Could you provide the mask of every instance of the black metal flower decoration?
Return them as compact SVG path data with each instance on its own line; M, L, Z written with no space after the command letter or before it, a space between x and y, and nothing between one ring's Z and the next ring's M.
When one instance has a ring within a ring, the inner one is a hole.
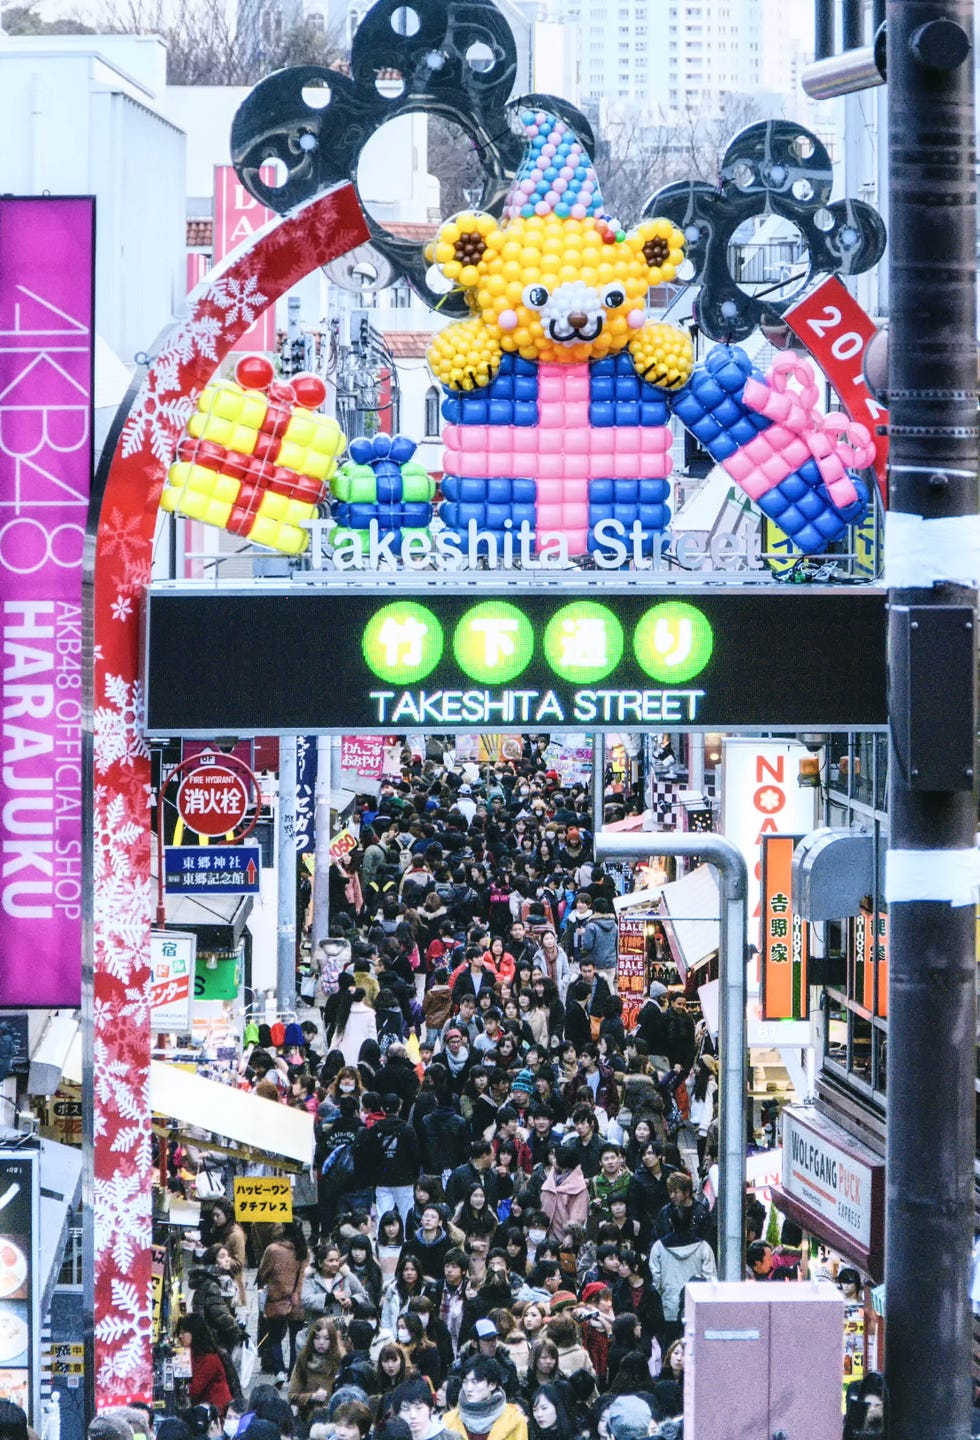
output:
M883 255L886 241L885 225L873 207L859 200L843 199L830 204L833 177L830 156L820 140L800 125L783 119L755 123L741 131L727 147L717 188L702 182L676 182L661 189L645 205L643 214L669 217L684 233L690 282L701 287L694 306L697 323L710 338L726 342L744 340L760 324L773 322L823 274L853 275L869 270ZM737 233L745 223L767 215L778 216L798 227L807 263L787 264L784 274L768 285L757 273L733 275L733 258L746 254Z
M273 73L256 86L237 111L231 131L231 159L244 186L263 204L281 214L340 180L356 181L358 161L368 139L391 118L420 110L455 122L471 139L485 176L478 209L500 216L512 177L524 156L525 136L511 114L521 107L542 108L568 121L591 155L595 147L590 125L575 107L555 96L533 95L508 103L517 75L517 45L506 18L491 0L379 0L363 17L353 40L349 74L317 66L294 67ZM469 313L462 292L446 293L430 283L429 266L417 241L394 235L368 214L373 246L388 263L378 269L405 276L427 302L453 318ZM261 167L280 161L284 178L275 187L263 181Z

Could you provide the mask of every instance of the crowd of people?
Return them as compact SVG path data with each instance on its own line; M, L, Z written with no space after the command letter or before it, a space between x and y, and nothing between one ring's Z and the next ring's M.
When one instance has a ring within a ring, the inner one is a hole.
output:
M297 1181L290 1224L239 1226L229 1198L207 1202L177 1339L190 1354L189 1399L214 1433L268 1440L290 1435L319 1440L438 1440L450 1431L474 1440L628 1440L681 1434L684 1284L716 1275L713 1167L717 1144L717 1064L709 1034L689 1016L683 988L656 984L628 1031L616 987L616 883L591 857L590 798L584 784L563 786L529 739L522 760L468 772L443 754L415 757L360 815L360 843L334 887L330 938L315 937L311 959L320 1016L285 1034L254 1026L244 1077L262 1100L306 1108L315 1118L312 1172ZM776 1278L756 1219L747 1270L756 1279ZM245 1393L253 1338L261 1383ZM257 1303L245 1291L254 1266Z

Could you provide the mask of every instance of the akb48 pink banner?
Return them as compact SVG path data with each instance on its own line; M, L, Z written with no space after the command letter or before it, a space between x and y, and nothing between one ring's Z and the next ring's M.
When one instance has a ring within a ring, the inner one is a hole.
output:
M0 1007L77 1006L80 1002L82 885L81 736L82 706L82 558L92 465L94 201L90 198L0 199L0 643L3 657L0 797Z

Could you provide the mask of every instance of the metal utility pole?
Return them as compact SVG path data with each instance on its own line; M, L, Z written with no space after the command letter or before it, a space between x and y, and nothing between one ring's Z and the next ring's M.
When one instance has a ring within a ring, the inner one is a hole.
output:
M605 833L596 835L595 852L597 860L638 860L652 853L685 857L698 856L717 871L720 905L719 962L719 1185L718 1210L719 1279L738 1282L744 1278L744 1209L746 1170L746 1136L745 1113L747 1086L746 1004L747 998L747 868L744 856L731 841L720 835L647 832L645 841L639 834Z
M277 997L280 1012L294 1010L296 1003L296 890L296 832L297 742L295 736L283 735L279 741L279 785L277 819L277 873L278 895L277 920Z
M972 0L890 0L886 8L890 193L889 456L890 511L886 531L886 576L889 587L890 847L885 868L890 937L886 1247L886 1430L892 1440L965 1440L971 1433L972 1318L969 1298L974 1209L976 965L973 881L977 814L975 778L977 520L977 464L976 195ZM921 1365L922 1338L928 1337L930 1361Z

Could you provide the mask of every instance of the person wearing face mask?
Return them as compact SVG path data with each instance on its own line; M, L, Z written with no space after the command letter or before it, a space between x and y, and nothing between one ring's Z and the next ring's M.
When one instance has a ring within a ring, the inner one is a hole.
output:
M680 1317L685 1285L690 1281L715 1279L717 1272L715 1258L709 1243L697 1235L694 1226L694 1205L683 1203L683 1190L677 1185L672 1189L668 1181L668 1192L671 1196L669 1232L654 1244L649 1259L651 1283L660 1296L665 1321L663 1337L665 1344L680 1337L684 1326Z
M408 1364L431 1383L433 1390L439 1388L443 1379L443 1369L437 1347L426 1335L420 1314L407 1310L398 1315L395 1333L396 1342L404 1351Z

